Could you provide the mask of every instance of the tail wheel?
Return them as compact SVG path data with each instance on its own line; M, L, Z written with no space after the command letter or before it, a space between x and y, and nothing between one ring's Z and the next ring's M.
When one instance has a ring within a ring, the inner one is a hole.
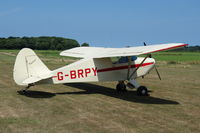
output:
M140 86L137 90L137 95L140 96L149 96L148 91L148 89L144 86Z

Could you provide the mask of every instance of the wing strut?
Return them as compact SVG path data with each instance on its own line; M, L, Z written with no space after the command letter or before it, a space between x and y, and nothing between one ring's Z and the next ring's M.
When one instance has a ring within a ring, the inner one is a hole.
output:
M131 57L130 56L126 58L128 58L128 66L127 79L129 79L130 72L131 64Z
M160 80L161 80L161 77L157 68L156 65L154 66L157 74Z
M128 80L132 79L131 78L142 65L147 58L151 56L149 53L142 61L139 66L135 69L129 77Z

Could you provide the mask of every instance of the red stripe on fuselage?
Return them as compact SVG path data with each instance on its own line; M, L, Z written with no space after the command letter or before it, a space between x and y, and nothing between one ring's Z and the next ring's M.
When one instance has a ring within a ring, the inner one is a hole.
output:
M118 67L106 68L97 70L97 72L104 72L117 70L128 69L128 65L124 66L120 66ZM149 63L143 63L141 66L142 67L147 66L155 63L151 62ZM140 66L141 65L139 64L135 64L130 66L132 67L130 68L136 68Z

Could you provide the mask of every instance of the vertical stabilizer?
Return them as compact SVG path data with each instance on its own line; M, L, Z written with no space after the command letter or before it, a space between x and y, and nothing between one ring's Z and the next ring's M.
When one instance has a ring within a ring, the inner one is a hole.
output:
M28 48L23 48L18 54L16 58L13 73L14 81L19 85L23 85L25 86L31 83L34 83L40 80L51 77L51 72L39 58L35 53L34 51Z

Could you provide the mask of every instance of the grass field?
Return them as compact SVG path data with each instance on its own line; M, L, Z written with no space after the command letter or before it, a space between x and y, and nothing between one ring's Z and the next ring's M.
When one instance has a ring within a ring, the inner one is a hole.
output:
M115 90L116 82L93 83L83 84L53 85L42 85L32 87L27 95L22 95L18 92L21 88L14 83L12 76L12 71L17 50L0 50L0 133L156 133L200 133L200 127L200 65L199 63L200 53L174 53L169 52L165 53L158 53L153 55L158 61L158 68L163 80L159 81L154 70L143 79L137 79L143 85L148 86L151 92L149 97L137 97L135 90L130 90L126 93L118 94ZM74 58L62 58L58 56L57 57L58 51L36 51L47 66L51 69L56 68L74 61Z
M170 64L170 63L175 64L182 64L180 63L189 64L200 64L200 52L157 52L159 53L154 53L152 54L156 61L164 61ZM61 51L51 50L34 50L40 57L45 58L49 58L54 59L52 58L61 59L65 59L65 57L58 56ZM0 53L7 53L7 55L17 55L17 54L19 50L0 50ZM72 59L74 60L76 58L71 57L67 57L67 60Z

